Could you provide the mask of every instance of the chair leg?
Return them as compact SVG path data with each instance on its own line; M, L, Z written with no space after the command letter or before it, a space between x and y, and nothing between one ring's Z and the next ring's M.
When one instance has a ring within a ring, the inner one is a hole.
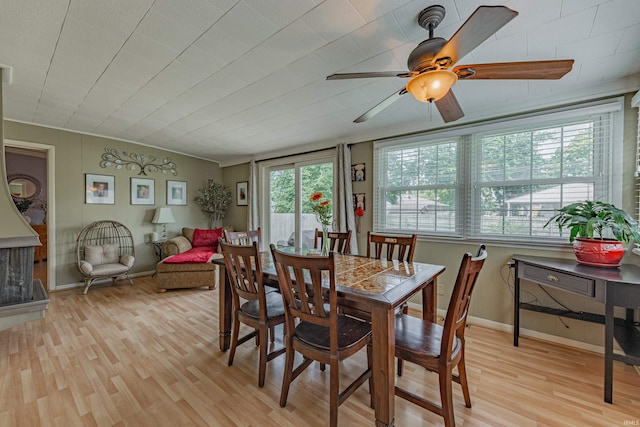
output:
M93 284L94 280L92 279L85 279L85 287L83 293L85 295L87 294L89 287Z
M275 327L276 326L272 325L270 327L270 342L273 343L275 342Z
M450 369L446 369L439 372L439 382L442 411L445 427L455 427L455 422L453 405L452 394L452 373Z
M368 343L367 348L367 366L371 373L369 377L370 402L370 407L375 409L375 404L374 400L375 392L373 374L373 368L372 364L373 354L372 345Z
M465 406L468 408L471 408L471 403L468 385L466 372L465 357L464 350L464 346L463 346L460 360L458 364L458 374L465 402Z
M260 344L259 353L259 380L258 384L261 389L264 386L266 373L267 358L268 336L268 330L266 326L262 326L259 331L259 338Z
M339 399L339 363L337 359L332 359L330 363L330 427L335 427L337 426Z
M403 374L403 365L404 361L402 359L398 358L397 363L397 374L400 378ZM408 306L406 303L402 305L401 310L403 314L408 314Z
M238 343L240 324L237 311L234 311L233 324L233 329L230 349L229 354L228 366L232 366L236 350Z
M289 337L287 335L286 352L286 356L284 372L281 392L280 403L280 407L285 407L287 401L290 384L292 380L294 359L295 357L295 350L293 349L293 345Z

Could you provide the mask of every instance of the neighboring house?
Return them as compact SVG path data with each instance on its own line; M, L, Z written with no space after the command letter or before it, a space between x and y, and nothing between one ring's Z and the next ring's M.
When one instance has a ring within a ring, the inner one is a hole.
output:
M590 183L571 183L567 184L554 186L547 189L517 197L505 201L507 216L538 216L551 217L554 210L558 209L567 204L582 200L594 198L594 186Z

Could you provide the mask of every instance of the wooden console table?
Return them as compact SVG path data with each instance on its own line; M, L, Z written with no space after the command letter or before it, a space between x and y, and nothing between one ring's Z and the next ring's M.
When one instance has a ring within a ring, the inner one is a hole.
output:
M604 401L612 404L613 361L618 360L629 364L640 365L640 331L634 321L634 311L640 307L640 270L637 266L624 264L618 268L602 268L580 265L575 260L513 255L515 263L514 318L514 346L518 346L520 309L529 310L605 324ZM587 313L577 313L570 311L550 308L520 302L520 283L521 279L586 297L605 304L605 316ZM614 310L616 306L626 308L626 319L614 318ZM614 337L622 350L622 354L613 352L613 343Z

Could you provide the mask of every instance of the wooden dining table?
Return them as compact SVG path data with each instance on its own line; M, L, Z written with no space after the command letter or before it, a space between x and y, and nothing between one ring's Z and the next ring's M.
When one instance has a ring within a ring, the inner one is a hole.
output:
M372 329L374 400L376 426L393 426L395 414L395 313L396 309L422 290L423 318L436 322L437 309L437 278L445 270L445 266L413 262L402 262L368 258L359 256L334 254L336 285L340 305L347 310L351 309L362 314L371 321ZM229 349L232 323L232 301L230 283L224 269L224 259L213 260L220 268L219 307L220 350L225 351ZM261 252L263 272L266 280L277 284L277 275L274 263L270 252Z

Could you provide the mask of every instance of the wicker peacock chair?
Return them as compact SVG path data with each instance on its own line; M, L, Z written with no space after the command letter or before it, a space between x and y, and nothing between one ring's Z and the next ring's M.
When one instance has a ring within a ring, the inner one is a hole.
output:
M119 278L126 278L133 284L128 274L135 261L134 243L131 231L124 225L118 222L109 220L104 220L91 223L80 232L76 244L76 253L77 267L85 279L84 295L90 287L98 279L110 278L114 281Z

